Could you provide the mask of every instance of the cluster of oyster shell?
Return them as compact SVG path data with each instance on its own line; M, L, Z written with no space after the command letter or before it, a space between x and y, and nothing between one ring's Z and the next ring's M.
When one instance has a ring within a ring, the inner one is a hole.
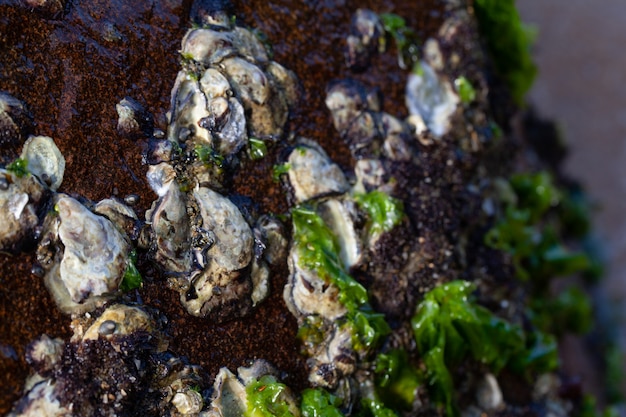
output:
M121 295L120 285L132 261L130 254L136 246L145 248L169 278L169 285L181 293L181 301L190 314L225 320L241 316L266 297L269 290L269 264L283 260L287 244L282 224L273 216L244 214L228 196L229 190L223 181L225 173L237 168L241 151L251 138L275 142L283 137L289 109L296 98L297 86L294 74L269 58L264 46L250 30L234 25L229 14L206 15L206 25L189 30L182 43L183 66L173 88L167 135L161 138L154 129L152 116L135 100L127 98L118 103L118 132L132 138L149 138L147 181L159 198L146 213L146 223L140 221L132 208L113 198L94 203L57 192L64 176L65 160L51 138L33 135L25 142L20 158L0 172L0 250L15 252L37 242L37 257L47 286L60 310L74 317L74 336L69 344L43 336L32 343L27 357L35 372L26 384L24 396L10 416L42 415L57 416L71 415L90 392L69 393L67 387L81 370L106 365L112 350L123 353L122 364L135 364L126 370L133 383L126 380L95 389L112 408L127 406L138 394L134 386L147 386L159 396L151 407L171 415L200 415L221 415L223 407L235 407L235 398L243 394L238 407L245 409L245 385L260 376L257 372L276 373L268 363L240 371L241 380L225 369L217 376L213 405L205 406L202 395L193 389L200 381L196 368L167 352L167 339L156 326L154 315L137 306L112 304L94 320L92 313ZM19 100L2 93L0 120L4 125L2 141L20 142L25 135L22 126L29 113ZM158 362L168 371L154 374L153 363ZM82 358L77 363L64 355Z
M218 13L208 17L203 27L189 29L182 42L183 67L178 74L172 93L167 133L164 139L152 139L148 156L148 182L159 198L145 216L150 229L149 245L155 259L171 277L170 282L181 294L181 301L190 314L201 316L213 315L218 318L232 318L242 315L267 296L269 275L267 261L277 261L286 243L280 236L282 227L275 218L265 215L255 218L245 217L237 206L228 198L229 190L223 180L225 172L237 168L240 151L248 145L249 138L267 141L276 141L282 138L290 107L296 100L297 82L294 74L269 58L265 48L256 35L246 28L235 26L228 15Z
M94 407L93 395L114 414L123 407L148 415L196 416L242 416L250 407L246 388L263 376L278 377L278 371L262 359L238 370L238 376L222 367L209 393L199 393L200 370L169 352L157 312L140 306L120 304L104 305L120 296L120 285L132 261L130 254L134 247L146 249L191 315L229 321L246 314L269 293L269 265L287 260L289 275L282 297L300 326L314 326L320 337L315 343L303 343L308 360L310 384L330 390L342 401L341 408L349 413L360 398L374 398L372 352L356 343L355 328L345 325L349 310L341 301L340 288L303 261L296 241L290 243L279 220L269 215L254 216L237 205L225 177L236 168L251 139L275 142L284 139L289 110L299 97L295 74L271 60L265 46L251 30L235 25L228 12L215 9L185 35L181 47L182 65L172 90L167 132L155 131L152 116L131 98L117 104L119 132L132 138L148 138L148 183L158 197L141 221L130 207L112 198L94 204L56 191L63 180L64 159L52 139L35 135L25 142L21 156L25 170L0 169L0 251L18 251L35 235L38 262L43 266L45 283L62 311L73 315L73 338L67 343L43 336L31 343L26 356L34 371L10 416L64 416L74 414L77 407ZM404 217L390 228L373 231L368 213L358 205L358 195L376 192L407 202L415 192L414 186L398 183L399 167L408 172L419 170L419 145L431 144L449 131L460 100L443 71L446 64L436 39L426 41L424 58L407 79L406 102L410 115L405 121L383 111L380 94L355 80L340 80L328 85L326 103L336 130L349 147L355 162L354 172L346 174L316 142L298 137L284 163L293 202L320 217L337 242L337 267L346 273L367 270L381 255L380 241L400 228L412 236L399 245L394 267L404 292L421 261L414 250L419 244L412 218ZM348 42L347 64L361 71L379 49L384 30L376 13L360 9L355 15ZM23 104L8 95L0 95L0 121L10 128L0 130L0 141L19 141L24 134L19 121L26 116ZM389 280L384 267L372 273L368 294L377 308L392 317L405 315L411 303L376 291L377 285ZM77 383L88 382L83 370L112 377L98 379L99 385L76 391ZM292 415L300 415L294 395L287 389L280 396ZM396 346L407 348L406 336L391 334Z

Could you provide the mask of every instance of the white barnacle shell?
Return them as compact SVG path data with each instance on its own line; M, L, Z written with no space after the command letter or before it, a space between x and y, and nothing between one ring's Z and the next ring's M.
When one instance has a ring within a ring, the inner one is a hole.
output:
M430 130L435 136L440 137L449 131L450 125L450 119L456 110L459 102L459 97L454 91L450 82L439 76L431 66L422 60L413 72L409 75L406 87L406 103L409 110L410 114L419 114L423 119Z
M307 142L307 145L300 145L291 152L288 158L288 175L290 183L293 188L295 198L298 203L330 194L340 194L348 191L349 185L341 169L333 162L319 145Z
M22 151L21 158L27 161L27 170L40 179L43 183L48 185L53 190L57 190L62 183L65 167L65 159L51 137L43 136L31 136L25 143Z
M128 335L140 330L150 332L153 328L153 324L149 315L144 311L137 307L120 304L116 304L107 308L91 325L85 332L82 337L82 341L91 340L97 340L99 337L108 338L114 335Z
M101 302L108 299L117 291L126 269L130 245L109 219L93 213L76 200L68 196L60 195L55 205L57 212L49 215L54 217L52 231L63 246L57 249L57 255L52 265L44 265L48 269L44 281L60 309L65 313L84 312L93 309Z
M149 166L146 175L148 183L152 190L160 197L165 196L172 184L175 184L176 172L172 166L165 162L161 162L161 163Z
M479 382L476 389L476 398L478 406L485 411L492 411L502 409L504 405L503 395L496 378L493 374L487 372Z
M360 159L356 162L354 170L357 181L353 189L356 192L362 193L371 191L383 185L384 183L385 170L382 163L379 159Z
M20 248L22 242L28 238L39 221L37 212L45 197L45 188L36 178L31 175L18 176L14 173L0 168L0 251L12 251Z
M130 97L124 97L116 106L116 110L118 114L117 131L122 135L132 139L138 139L142 137L150 137L154 130L154 118L139 102Z
M384 155L388 158L395 161L408 161L411 159L413 152L408 143L408 139L411 138L411 133L409 127L400 120L389 114L383 112L381 115L381 121L385 136L383 146Z
M202 409L203 403L202 395L198 392L191 389L187 389L181 392L177 392L172 398L171 402L174 406L180 415L185 416L197 416Z
M214 65L220 62L226 57L234 55L236 52L234 45L234 36L232 32L222 31L217 31L206 28L190 29L183 38L181 52L184 57L188 57L196 61L206 65Z

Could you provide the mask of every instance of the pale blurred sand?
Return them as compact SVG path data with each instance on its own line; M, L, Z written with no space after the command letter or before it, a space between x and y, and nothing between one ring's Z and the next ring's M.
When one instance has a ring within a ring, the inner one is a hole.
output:
M591 198L602 206L594 218L596 232L603 242L608 260L607 274L602 287L608 299L615 306L614 313L618 319L618 333L622 348L626 351L626 111L626 0L517 0L517 6L524 21L537 25L539 32L534 52L540 72L528 100L536 105L541 115L555 119L560 123L566 141L570 147L570 153L565 165L566 172L581 180Z

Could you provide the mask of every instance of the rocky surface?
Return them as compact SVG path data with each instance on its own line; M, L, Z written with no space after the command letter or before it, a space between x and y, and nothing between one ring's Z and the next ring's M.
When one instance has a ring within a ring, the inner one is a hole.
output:
M405 64L413 59L410 51L398 62L398 51L393 44L350 69L343 44L347 34L359 35L350 25L354 4L233 4L237 25L248 25L261 33L270 49L269 56L296 73L303 94L296 101L291 90L287 101L292 107L285 130L287 134L276 145L271 142L283 129L271 123L284 123L282 115L265 126L263 90L247 90L248 75L263 82L263 73L241 69L251 64L228 57L220 68L224 69L253 126L248 121L248 133L261 134L270 126L268 153L259 162L223 141L232 156L207 180L233 201L215 206L241 213L241 231L258 213L286 213L296 202L309 204L292 210L293 237L289 270L285 263L270 264L269 297L263 301L252 293L253 304L259 303L250 313L249 299L242 314L229 315L232 305L218 319L190 316L180 303L198 296L187 287L180 287L180 296L170 289L182 283L180 273L159 258L159 244L139 244L138 270L143 274L144 286L123 296L123 300L158 309L167 319L163 323L168 351L187 357L211 377L199 382L202 392L224 366L234 370L256 358L266 359L280 371L280 379L299 393L309 382L338 391L346 413L354 400L349 386L358 380L360 396L378 402L372 367L379 337L393 331L382 349L392 356L394 347L410 351L412 364L427 362L426 375L444 390L438 400L427 397L426 384L403 407L411 411L440 407L457 410L447 379L451 371L457 380L459 405L467 413L505 409L499 385L486 373L486 365L498 369L517 354L521 361L526 353L503 345L500 339L528 331L527 347L540 340L524 309L526 298L546 284L523 285L512 277L533 267L486 244L484 235L498 220L493 217L507 204L507 216L517 203L510 193L522 193L525 180L507 191L501 181L492 177L508 176L512 171L535 171L551 165L549 152L536 154L525 144L524 131L514 120L516 110L502 83L495 77L478 39L477 27L461 3L370 5L376 13L393 12L407 18L407 26L415 29L414 37L438 40L424 43L424 58L410 77ZM149 135L152 117L141 115L142 124L116 128L116 106L125 96L138 100L126 103L154 114L155 137L166 131L180 141L173 164L180 193L187 193L186 216L203 205L192 201L186 163L207 162L185 146L187 122L167 103L181 60L191 82L204 71L191 49L178 53L191 16L199 15L189 2L130 6L113 2L109 4L48 2L45 6L1 3L0 88L25 101L35 125L28 127L37 133L53 136L67 161L64 179L59 191L86 198L84 205L111 196L121 197L141 216L155 198L144 179L153 151ZM41 272L26 246L22 253L1 255L2 283L0 292L0 362L7 369L1 382L8 388L0 398L0 412L7 411L18 396L28 371L26 345L41 334L68 339L70 324L67 316L60 316L41 282ZM437 309L455 308L449 297L461 294L463 306L476 315L469 334L461 327L461 337L470 337L481 326L500 322L497 337L449 354L459 359L471 350L477 362L464 363L457 369L427 361L443 360L441 340L419 339L419 326L413 323L419 352L407 331L409 319L430 320L424 302L441 304ZM508 413L526 414L529 401L541 410L553 407L560 415L571 409L581 395L557 393L558 387L571 383L548 373L533 387L506 373L499 376ZM355 188L350 193L344 178L339 188L299 192L324 178L308 167L308 158L296 164L296 157L319 145L329 153ZM331 304L340 299L345 307L329 318L315 308L301 317L297 311L303 304L289 299L297 291L325 290ZM193 403L200 395L190 388L171 399L181 414L186 406L191 416L199 410ZM402 206L406 214L374 225L380 209L371 205ZM257 266L249 265L251 255L221 266L238 278ZM66 348L97 357L105 345L88 342ZM309 282L284 293L281 290L291 275L308 276ZM275 166L286 161L290 184L276 182ZM57 370L61 383L71 385L65 371L75 365L68 357ZM337 255L347 242L357 241L358 256ZM212 252L228 234L214 226ZM2 142L4 159L16 153L16 143ZM351 215L354 226L339 220L357 203L361 208ZM409 76L408 107L412 118L405 119L404 87ZM202 207L200 227L218 213ZM331 233L326 241L306 228L321 222L320 233ZM423 296L439 284L455 280L437 295ZM274 377L257 390L282 389ZM380 202L364 201L371 189L384 196ZM331 294L334 288L365 293L355 296ZM133 231L133 220L125 229L132 241L143 238ZM191 125L207 128L218 122L205 118ZM107 334L116 327L106 320L97 332ZM131 384L121 390L121 416ZM298 332L311 358L302 357ZM491 310L474 305L474 297L466 297L476 289L477 301ZM380 335L369 335L368 325L380 330ZM317 236L303 246L300 237ZM333 243L332 232L346 231ZM370 309L385 313L388 324ZM495 122L505 130L501 141ZM333 81L346 78L356 79L346 84ZM52 206L47 216L65 207ZM208 315L208 311L193 310L193 315ZM193 191L194 199L208 193ZM320 317L329 320L321 324L313 324ZM168 118L180 120L178 128ZM561 196L551 200L556 208Z

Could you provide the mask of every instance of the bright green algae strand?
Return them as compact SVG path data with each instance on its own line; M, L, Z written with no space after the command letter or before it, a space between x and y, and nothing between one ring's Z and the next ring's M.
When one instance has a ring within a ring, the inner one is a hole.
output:
M419 60L420 43L417 34L411 28L407 26L404 18L396 14L390 13L382 13L379 16L386 33L390 35L394 39L398 53L398 62L400 67L404 69L412 68ZM383 39L382 50L386 48L385 40Z
M143 282L142 277L136 266L137 259L137 255L135 250L130 252L129 257L127 261L127 267L124 274L122 281L119 287L120 291L127 292L141 287Z
M460 98L462 103L468 104L474 101L476 97L476 92L470 81L464 76L456 78L454 82L455 88Z
M265 143L262 139L252 138L252 136L249 140L249 154L252 160L258 160L264 158L267 154L267 147Z
M504 216L485 236L485 242L490 247L508 252L511 256L518 278L525 280L532 279L540 289L554 276L565 276L578 272L583 272L593 265L586 253L569 251L561 242L558 231L561 227L558 220L550 222L547 215L552 208L558 211L560 207L567 207L565 196L553 183L552 178L546 171L533 174L518 174L511 177L508 186ZM581 217L581 212L575 215Z
M506 366L519 373L527 372L531 368L543 372L552 371L558 364L558 355L554 339L547 335L537 332L525 335L521 328L497 317L487 309L477 304L470 295L475 289L475 285L466 281L453 281L437 287L425 294L424 298L417 308L416 313L412 320L412 326L418 350L427 368L426 373L434 400L444 405L448 415L459 415L454 400L454 384L450 368L456 366L468 357L484 364L496 374Z
M17 158L6 167L7 170L14 173L17 177L21 178L29 173L28 168L27 170L28 163L25 159L21 158Z
M320 388L314 389L305 389L302 394L301 407L302 417L343 417L344 415L340 409L342 403L341 399Z
M294 417L293 413L289 410L289 404L281 397L286 388L284 384L278 382L273 376L266 375L246 386L247 402L247 407L244 417L269 417L273 416L282 417Z
M401 222L404 216L403 205L402 201L394 198L381 191L376 190L363 194L355 194L354 198L360 208L368 214L368 223L367 227L370 235L381 234L379 233L388 232Z
M346 272L338 256L339 248L334 234L319 215L311 207L299 206L292 209L293 235L294 243L298 251L300 266L313 270L322 279L336 286L339 290L339 300L347 309L347 324L353 328L353 347L358 350L368 350L377 345L381 337L389 333L390 329L382 314L374 312L369 303L367 290Z
M423 384L424 376L414 367L410 364L408 355L406 351L399 349L394 349L386 353L380 353L377 357L375 363L375 378L376 392L382 401L386 404L395 406L394 408L410 411L412 407L418 387Z

